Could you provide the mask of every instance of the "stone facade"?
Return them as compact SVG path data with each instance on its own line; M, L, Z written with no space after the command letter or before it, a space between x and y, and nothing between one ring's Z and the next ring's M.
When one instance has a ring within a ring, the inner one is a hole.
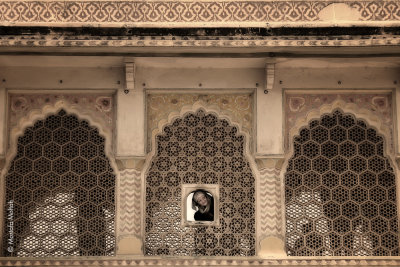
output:
M379 136L379 156L387 161L385 168L393 173L397 184L400 143L398 58L400 39L395 27L399 25L400 4L396 1L231 1L91 1L1 1L0 6L0 70L0 191L6 191L5 178L13 167L13 160L22 153L17 141L28 128L63 110L90 124L104 140L104 154L115 177L115 211L113 215L115 238L115 256L98 256L94 258L0 258L0 266L141 265L188 265L192 266L209 265L241 266L268 265L290 266L295 265L399 265L398 259L394 256L374 257L385 254L384 248L376 252L365 236L362 242L371 248L367 258L351 257L341 258L338 253L325 254L325 258L309 256L300 258L302 247L294 248L288 240L291 220L285 218L297 212L296 208L287 208L291 188L297 186L286 174L302 172L292 166L307 145L296 141L302 131L333 112L340 111L367 125ZM220 188L220 226L181 228L180 184L218 184ZM201 129L210 139L197 141L199 129L186 127L189 116L202 118L205 114L220 124ZM200 148L197 157L184 155L184 133L188 133ZM231 131L232 144L224 143L211 133L222 127L225 132ZM398 203L399 190L390 184L392 206ZM305 192L293 189L296 204L303 203ZM196 170L200 182L189 180L192 169ZM224 148L233 145L236 150L230 157ZM388 244L395 256L398 241ZM288 256L288 241L296 256ZM8 211L0 209L0 218L5 219ZM5 230L7 220L0 220L0 226ZM389 230L395 233L398 227L392 223ZM236 169L238 163L244 169L245 175ZM304 231L304 241L312 238ZM201 170L203 166L214 166L209 170ZM233 179L229 172L239 174ZM166 231L173 224L174 231ZM326 243L335 243L328 237Z

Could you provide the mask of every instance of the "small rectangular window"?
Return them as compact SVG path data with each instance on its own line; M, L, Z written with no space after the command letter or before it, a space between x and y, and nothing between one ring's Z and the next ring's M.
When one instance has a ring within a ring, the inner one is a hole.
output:
M213 184L182 184L182 219L181 221L183 226L191 226L202 225L219 226L219 185Z

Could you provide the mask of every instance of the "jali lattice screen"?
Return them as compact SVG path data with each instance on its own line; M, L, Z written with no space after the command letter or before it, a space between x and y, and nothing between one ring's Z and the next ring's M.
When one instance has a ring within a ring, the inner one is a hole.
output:
M113 255L115 246L114 225L114 198L115 176L104 151L105 139L99 135L98 130L90 126L87 121L82 121L73 115L68 115L62 109L58 114L49 116L45 120L36 122L33 126L26 129L23 136L18 139L17 154L13 160L6 176L6 187L5 220L3 248L5 256L28 256L32 257L67 256L90 256Z
M165 127L162 135L157 136L156 141L157 150L146 178L146 223L145 254L150 255L199 255L222 256L248 256L255 255L255 181L248 162L244 156L244 137L237 134L237 128L232 126L225 120L218 119L214 114L206 114L202 109L194 113L175 120L172 124ZM220 202L219 206L220 220L220 226L203 226L181 227L181 183L190 184L220 184Z
M288 256L350 256L354 255L365 256L399 255L395 176L389 160L384 155L384 140L375 130L367 126L366 123L340 111L334 113L322 116L320 120L312 120L308 126L300 131L300 135L294 138L294 154L289 162L285 179L286 207L286 243Z

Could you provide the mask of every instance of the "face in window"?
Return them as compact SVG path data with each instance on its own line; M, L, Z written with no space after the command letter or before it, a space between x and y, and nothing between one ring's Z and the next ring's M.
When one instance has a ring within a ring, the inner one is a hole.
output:
M206 196L203 192L196 192L193 197L196 203L203 207L206 207L208 203L208 200Z
M213 221L214 219L214 203L213 196L208 192L204 190L200 189L193 193L192 204L192 208L196 211L194 215L194 219L197 221Z

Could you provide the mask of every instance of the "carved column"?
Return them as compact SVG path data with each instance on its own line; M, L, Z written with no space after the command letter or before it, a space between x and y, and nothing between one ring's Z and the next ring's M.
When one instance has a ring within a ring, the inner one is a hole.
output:
M0 159L1 159L5 157L6 137L6 121L7 123L6 116L6 111L7 107L6 102L6 90L4 87L0 86ZM1 163L0 165L0 171L2 168Z
M144 162L144 159L138 159L130 158L132 159L117 160L117 164L120 171L119 190L118 194L119 196L119 202L118 206L119 212L118 236L117 241L117 255L132 254L142 254L141 227L142 216L141 214L142 192L141 173Z
M135 86L135 64L133 58L125 58L125 85L123 90L118 90L117 99L118 103L117 110L116 153L117 163L120 174L118 197L119 197L118 212L118 222L117 255L136 254L142 254L141 225L142 182L141 181L145 150L145 135L144 124L145 114L144 95L143 90L138 90L139 86Z
M259 157L266 157L264 156L272 157L283 154L282 145L283 141L282 134L282 121L283 117L282 106L282 90L275 78L276 71L274 59L267 59L265 66L265 84L257 89L257 101L256 106L257 110L256 125L256 130L257 134L256 139L256 156Z
M260 245L259 256L285 256L284 245L284 225L283 214L284 210L283 203L282 186L283 182L281 181L280 174L283 162L283 158L271 158L265 159L257 159L256 162L260 173L259 196L259 229Z
M144 103L144 90L134 89L139 87L134 85L135 78L134 63L127 61L125 69L126 83L123 90L118 90L117 97L117 117L116 146L116 154L117 158L122 159L134 157L143 157L145 149L144 147L145 141L144 120L145 116L144 111L145 110Z

